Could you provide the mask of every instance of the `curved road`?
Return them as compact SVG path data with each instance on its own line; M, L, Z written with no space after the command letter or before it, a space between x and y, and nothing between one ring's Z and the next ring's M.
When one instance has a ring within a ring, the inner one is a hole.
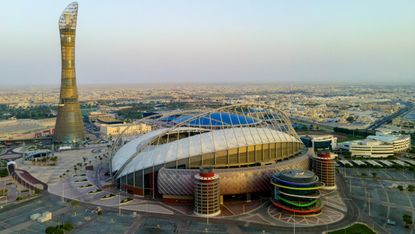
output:
M296 227L295 230L296 233L305 233L309 234L314 233L321 233L325 230L335 230L343 228L355 222L359 219L359 210L357 206L350 197L350 193L347 189L345 181L342 175L337 175L338 191L347 207L347 212L344 218L338 222L327 225L322 225L306 227ZM280 233L293 233L295 227L286 226L277 226L273 225L249 222L242 220L234 219L230 218L210 218L208 222L212 223L223 224L236 229L240 229L237 227L252 227L260 230L277 231ZM190 221L201 222L206 222L206 218L202 218L179 214L169 215L171 214L164 214L144 212L135 212L145 219L146 217L153 218L162 218L174 221L174 220L186 223ZM114 212L118 212L118 207L101 207ZM82 202L83 206L95 209L97 206ZM122 213L132 213L132 211L123 210ZM52 194L51 194L53 196L57 196Z

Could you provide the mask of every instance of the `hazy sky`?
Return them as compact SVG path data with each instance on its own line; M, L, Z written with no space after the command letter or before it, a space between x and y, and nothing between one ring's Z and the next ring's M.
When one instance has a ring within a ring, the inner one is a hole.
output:
M131 0L113 1L105 0L79 0L79 7L76 54L77 81L81 84L179 82L349 82L415 82L415 0L349 0L345 1L313 0L182 0ZM0 80L2 85L60 84L60 55L58 19L63 10L70 1L54 0L13 0L2 2L0 18Z

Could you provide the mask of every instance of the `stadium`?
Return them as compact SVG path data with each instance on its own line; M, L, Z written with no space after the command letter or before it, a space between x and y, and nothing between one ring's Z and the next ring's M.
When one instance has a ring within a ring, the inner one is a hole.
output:
M255 104L240 104L214 109L194 110L153 115L140 120L152 126L153 131L127 140L121 134L116 140L112 149L110 165L110 171L113 182L120 190L136 195L162 199L166 202L186 202L194 199L194 181L201 168L212 168L219 178L220 200L227 197L246 196L248 200L253 196L260 194L270 195L272 190L270 179L274 173L288 169L296 169L307 170L309 166L309 160L304 146L291 124L287 115L277 108L265 105Z

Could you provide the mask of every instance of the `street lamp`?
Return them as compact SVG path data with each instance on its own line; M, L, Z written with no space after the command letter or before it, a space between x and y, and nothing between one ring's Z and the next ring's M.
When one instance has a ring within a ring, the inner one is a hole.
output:
M118 211L119 209L118 215L121 216L121 211L120 204L121 206L120 192L118 192L118 202L119 200L118 205Z

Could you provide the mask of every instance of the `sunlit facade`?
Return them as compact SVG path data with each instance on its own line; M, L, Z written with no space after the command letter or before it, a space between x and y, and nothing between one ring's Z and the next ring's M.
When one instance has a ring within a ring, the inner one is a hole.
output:
M214 169L216 174L220 177L220 194L225 195L270 192L269 180L272 174L283 169L294 168L307 169L309 165L308 158L304 152L304 146L291 125L289 118L278 109L264 105L246 105L235 105L221 108L170 114L153 119L149 118L147 124L153 123L153 131L140 136L115 149L110 163L112 175L117 186L122 190L139 195L148 195L166 197L193 197L194 191L194 177L201 167L209 167ZM162 124L158 128L155 123Z
M75 1L66 7L59 20L59 24L61 47L61 57L62 63L61 82L60 97L58 107L58 112L55 129L54 141L60 143L72 143L80 141L84 138L84 127L80 109L80 105L78 99L78 94L76 82L75 65L75 40L77 20L78 5Z

